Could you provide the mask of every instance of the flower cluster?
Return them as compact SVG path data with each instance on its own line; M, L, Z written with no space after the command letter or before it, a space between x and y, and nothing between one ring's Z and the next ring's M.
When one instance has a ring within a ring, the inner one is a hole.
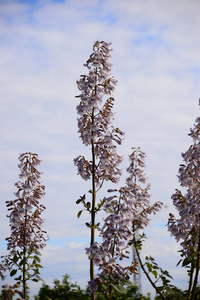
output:
M6 201L8 209L11 212L8 216L10 220L11 233L10 237L6 238L7 242L7 249L10 250L10 254L14 256L16 252L17 247L21 249L39 249L43 248L46 244L46 239L45 234L46 232L42 230L43 220L41 214L45 208L43 204L40 204L40 201L43 197L45 193L45 187L40 182L41 177L42 173L37 170L37 167L41 164L41 160L39 160L38 155L33 153L28 152L20 155L19 158L19 167L21 172L19 176L21 180L15 184L18 190L15 194L16 200Z
M121 171L119 167L122 161L122 157L117 154L115 143L121 144L124 133L118 128L113 128L111 124L114 118L112 110L114 103L114 99L111 95L115 88L117 82L111 75L111 69L112 65L109 61L112 50L109 43L101 42L98 41L94 43L93 52L85 65L89 71L88 75L82 75L80 80L76 82L81 93L78 97L80 98L80 102L76 109L79 116L78 121L78 126L81 139L86 146L92 145L92 151L96 160L94 169L92 166L95 161L87 161L82 155L73 160L76 166L77 166L78 172L84 180L90 179L92 173L95 173L95 180L97 185L101 186L104 180L108 180L114 183L118 182L121 174ZM103 98L106 94L110 96L105 102Z
M194 128L191 129L189 135L193 138L193 143L185 153L181 153L185 164L180 164L178 179L179 177L180 185L186 189L185 195L179 189L172 195L173 203L177 210L179 214L179 218L177 218L172 214L170 213L168 224L168 229L178 242L181 240L181 245L184 252L187 256L190 255L196 251L198 246L198 238L200 230L200 118L197 118L195 123Z
M139 184L146 184L147 180L145 172L145 160L146 156L144 152L143 153L139 147L137 148L132 148L133 150L132 154L129 157L130 161L130 165L127 169L127 171L130 175L126 180L125 195L127 192L132 195L131 198L132 200L131 207L134 230L141 229L148 225L150 220L149 216L151 213L156 214L161 208L163 204L162 202L155 202L152 206L150 203L150 194L148 193L150 186L148 183L144 188Z
M130 174L126 181L126 186L119 189L109 190L107 192L114 192L115 195L106 198L106 201L104 205L105 210L110 213L107 218L105 218L103 227L102 228L100 234L103 240L102 244L95 243L85 250L88 256L93 258L95 263L101 271L94 280L90 282L90 287L93 291L97 289L99 284L105 281L105 276L112 274L113 280L119 284L122 278L129 279L131 273L137 273L137 263L133 262L131 267L123 267L117 263L117 260L123 260L123 258L128 258L128 243L132 240L135 230L147 226L149 222L149 216L151 213L155 213L161 208L162 204L160 201L150 206L150 196L148 192L149 186L144 189L137 184L137 180L140 183L146 183L145 170L145 154L138 148L133 148L134 150L130 156L130 165L126 170ZM118 192L119 196L115 193Z

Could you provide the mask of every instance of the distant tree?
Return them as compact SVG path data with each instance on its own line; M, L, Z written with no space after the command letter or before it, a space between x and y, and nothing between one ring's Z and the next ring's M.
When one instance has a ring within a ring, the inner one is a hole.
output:
M35 296L35 300L52 300L56 299L61 300L76 300L74 299L81 300L86 300L90 299L90 295L86 294L76 283L72 284L69 280L70 278L68 274L66 274L63 278L62 282L56 279L53 282L54 286L52 288L45 284L42 285L37 296Z
M167 300L181 300L179 299L187 300L188 298L188 290L185 290L183 291L178 288L175 287L170 290L170 291L165 293L165 296ZM197 286L196 289L194 297L194 300L199 300L200 298L200 286ZM158 294L155 298L155 300L162 300L162 299Z
M38 295L33 298L36 300L90 300L91 297L88 288L86 290L82 290L79 285L69 282L70 278L68 274L66 274L63 278L62 282L56 279L53 281L54 285L52 288L45 284L43 284L39 291ZM140 300L151 300L150 295L144 296L137 291L137 287L132 285L128 285L125 294L121 294L116 291L114 292L112 296L112 300L133 300L131 299ZM108 299L107 295L103 292L99 292L96 299L99 300L106 300Z
M3 258L3 260L0 266L0 274L3 280L4 278L4 273L8 268L11 277L16 276L15 278L16 282L22 284L23 288L22 297L27 300L27 281L32 280L36 282L40 279L40 273L39 269L42 268L40 261L40 254L39 250L45 247L47 238L46 237L46 232L42 228L44 221L41 216L41 214L45 208L43 204L40 204L40 201L43 197L45 193L45 187L40 182L42 173L37 170L37 168L41 163L41 161L35 153L26 152L19 156L19 167L21 172L19 176L21 180L15 184L18 190L15 194L16 198L15 200L6 201L8 207L11 232L10 236L6 238L7 244L7 250L9 250L9 254Z

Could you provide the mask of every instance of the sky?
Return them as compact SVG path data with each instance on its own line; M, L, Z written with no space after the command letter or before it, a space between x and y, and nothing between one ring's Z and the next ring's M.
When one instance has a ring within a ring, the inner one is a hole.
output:
M78 133L76 107L79 99L74 97L79 94L76 83L80 76L87 73L87 69L83 66L92 52L93 43L97 40L111 42L113 50L111 61L113 65L112 74L118 82L114 95L115 99L115 117L114 124L126 133L123 145L118 148L120 155L124 156L123 175L119 186L124 184L131 147L140 147L147 155L146 163L147 167L146 172L151 188L151 202L163 201L163 210L158 215L153 216L149 226L145 231L148 238L144 245L142 256L149 255L153 256L162 268L168 270L174 278L173 283L184 290L188 280L186 271L175 266L179 259L179 246L166 229L169 212L174 212L171 196L179 185L177 176L179 166L182 162L181 153L187 150L192 142L188 134L199 114L200 80L200 21L199 16L200 2L196 0L48 0L0 0L0 167L0 255L7 254L5 238L10 234L5 201L14 199L16 190L13 184L19 180L18 158L19 154L28 151L37 153L44 162L40 168L43 173L43 183L46 187L46 195L42 202L46 207L44 228L50 237L47 247L42 251L42 262L43 268L41 275L45 282L51 285L54 278L61 279L67 272L73 281L85 288L89 279L89 263L84 250L89 244L90 232L84 225L90 218L85 212L78 220L76 216L80 208L75 203L79 196L87 193L90 188L90 182L83 181L77 174L73 159L79 155L84 155L90 160L90 149L83 145ZM154 293L146 279L142 276L141 286L144 293L149 292ZM37 293L42 283L30 283L31 296ZM102 192L106 196L107 184ZM8 275L6 282L13 283Z

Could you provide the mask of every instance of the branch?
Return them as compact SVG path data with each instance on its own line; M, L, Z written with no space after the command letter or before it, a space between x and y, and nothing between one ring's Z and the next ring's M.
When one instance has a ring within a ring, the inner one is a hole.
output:
M143 263L142 265L142 261L140 255L140 254L136 246L136 242L134 237L134 244L136 251L139 262L141 267L147 278L153 287L156 291L161 297L162 299L167 300L167 299L159 290L155 284L152 280L144 267Z

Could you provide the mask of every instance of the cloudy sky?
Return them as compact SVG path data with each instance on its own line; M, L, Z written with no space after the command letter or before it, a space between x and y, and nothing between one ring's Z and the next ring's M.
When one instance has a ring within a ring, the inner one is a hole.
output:
M200 78L200 21L199 16L200 2L196 0L72 0L0 0L0 167L0 216L1 220L0 237L0 254L6 254L5 238L9 235L9 226L5 204L6 200L14 199L15 183L18 179L18 153L29 151L38 153L43 162L40 170L44 172L43 181L46 187L46 195L43 202L46 206L45 216L45 227L50 237L48 245L43 252L42 263L44 267L41 274L47 284L51 284L54 278L60 279L67 273L84 288L89 278L89 262L83 249L89 244L89 232L83 224L89 219L86 214L77 220L76 215L79 209L74 202L90 189L90 182L86 183L78 176L72 160L81 153L90 158L90 150L84 147L77 132L77 122L76 107L78 100L74 97L79 93L75 81L88 71L83 65L91 53L94 41L101 40L112 42L113 52L111 61L113 65L113 76L119 81L115 93L115 125L126 132L126 138L118 153L124 155L124 171L128 165L127 157L132 146L139 146L147 155L147 175L151 184L152 203L159 200L165 204L161 213L152 219L151 223L146 231L148 238L143 251L143 255L152 255L164 269L168 269L174 277L174 283L185 289L187 278L186 272L175 267L179 259L177 244L167 231L166 225L169 212L174 212L170 196L179 186L177 178L178 165L182 163L181 154L188 148L192 141L188 133L199 113L198 100L200 96L199 82ZM153 291L142 277L142 292ZM41 284L31 284L32 295L37 292ZM120 185L124 185L125 171ZM8 276L7 282L12 283Z

